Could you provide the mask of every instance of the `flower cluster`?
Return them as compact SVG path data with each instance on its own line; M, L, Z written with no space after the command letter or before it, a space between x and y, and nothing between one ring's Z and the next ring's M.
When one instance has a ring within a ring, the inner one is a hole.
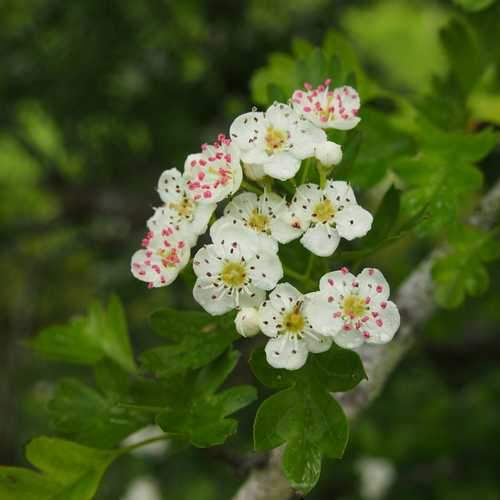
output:
M202 144L201 152L188 155L182 173L173 167L160 176L157 189L162 203L147 222L148 231L139 250L132 256L131 269L134 276L152 287L168 286L190 261L191 250L209 227L210 242L197 250L191 261L196 279L193 291L194 299L211 315L221 315L236 309L235 329L245 338L261 333L269 337L265 350L268 362L275 367L293 370L303 366L309 354L328 350L333 342L342 347L354 349L364 343L385 343L391 340L398 328L400 320L397 308L389 299L389 286L381 272L370 268L355 276L345 268L325 274L319 282L319 290L303 294L289 283L283 282L284 272L278 248L296 239L311 253L321 257L332 256L342 238L349 240L365 236L372 226L373 216L358 204L352 187L344 181L326 179L326 175L343 159L341 146L328 140L325 129L349 130L359 123L360 95L350 86L330 89L330 79L315 88L306 83L304 89L294 91L288 103L274 103L264 112L255 109L236 118L230 126L229 135L220 134L214 144ZM273 179L278 186L296 176L304 160L315 159L322 176L321 185L308 183L299 185L287 199L283 189L273 190ZM219 216L215 216L218 204L229 199ZM252 190L239 189L247 184L244 176L257 184L250 184Z

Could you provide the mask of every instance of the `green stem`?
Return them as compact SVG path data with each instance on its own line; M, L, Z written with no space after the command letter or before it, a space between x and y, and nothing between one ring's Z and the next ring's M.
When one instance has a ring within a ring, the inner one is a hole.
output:
M309 279L313 270L314 265L316 256L311 252L309 255L308 263L307 266L306 270L305 275Z
M135 444L120 448L116 453L120 456L126 454L138 448L160 441L166 440L171 438L171 436L167 434L163 434L152 438L150 438Z
M286 266L283 266L285 276L286 276L302 283L307 287L313 289L316 287L316 283L305 274L302 274Z
M259 187L245 180L242 180L241 184L241 188L242 187L247 190L255 193L259 195L264 191Z

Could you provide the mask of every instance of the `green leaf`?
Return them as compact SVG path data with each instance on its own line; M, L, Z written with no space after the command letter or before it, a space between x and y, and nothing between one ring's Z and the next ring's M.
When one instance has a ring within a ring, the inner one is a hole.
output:
M485 292L489 285L489 278L485 263L500 257L500 246L495 238L497 231L489 232L471 227L462 227L451 235L449 242L451 247L451 252L437 260L434 264L432 274L435 285L435 297L438 304L446 308L454 308L460 306L467 295L477 296Z
M348 424L342 409L330 393L349 390L356 386L366 376L358 355L352 351L334 347L327 352L310 357L302 369L295 371L273 369L266 363L264 349L257 349L252 355L250 363L253 373L265 385L274 389L284 389L265 400L257 411L254 426L254 440L256 450L268 450L286 443L283 464L285 474L294 488L304 493L308 493L318 481L321 468L322 457L341 458L348 440Z
M374 221L370 230L363 243L367 247L371 247L384 242L391 234L396 226L400 210L400 200L401 192L392 185L385 194L380 204L374 217Z
M454 224L472 196L480 189L482 182L482 174L474 164L485 156L495 146L499 136L488 129L476 134L467 134L441 131L426 121L420 121L419 126L419 134L420 150L416 156L404 158L395 161L393 168L406 186L402 198L402 212L411 218L426 210L428 217L419 224L418 231L422 234L432 233Z
M117 445L128 435L151 423L151 416L122 406L116 396L104 395L83 383L73 379L65 379L58 386L54 396L49 405L49 410L52 426L60 435L83 444L99 448L109 448Z
M28 469L9 467L0 467L0 499L33 500L90 500L94 497L103 474L112 461L118 456L119 452L107 450L98 450L55 438L39 437L29 443L26 450L26 456L30 463L40 471L40 473Z
M86 332L86 328L87 322L83 319L79 318L72 321L65 325L59 325L47 327L43 330L30 342L30 346L39 354L48 359L58 361L63 361L74 364L78 364L91 365L97 363L103 356L102 350Z
M189 369L197 369L206 365L223 353L237 337L233 322L229 317L212 317L207 313L195 311L180 311L168 309L152 314L152 326L156 333L169 339L171 343L144 352L141 356L141 362L145 369L154 373L160 377L167 377L184 372Z
M414 142L408 135L395 127L385 113L366 108L362 111L362 119L355 131L348 133L344 149L346 156L337 168L333 169L333 176L337 179L342 179L350 182L360 188L368 188L380 182L391 167L393 162L404 155L412 154L415 150Z
M117 297L112 297L106 308L98 303L92 304L86 317L73 320L68 325L50 327L42 331L35 339L30 342L30 346L41 355L49 359L76 364L93 365L106 358L113 360L128 372L134 372L136 369L129 338L126 320L122 305Z
M459 5L461 7L465 10L469 12L477 12L485 9L489 7L494 4L497 0L453 0L455 4Z
M243 385L230 388L218 393L216 391L233 370L238 360L238 352L229 352L199 372L196 377L186 378L179 398L169 401L157 418L157 422L165 432L190 441L194 446L202 448L222 444L228 437L236 432L237 426L237 421L227 417L256 400L256 390L251 386Z

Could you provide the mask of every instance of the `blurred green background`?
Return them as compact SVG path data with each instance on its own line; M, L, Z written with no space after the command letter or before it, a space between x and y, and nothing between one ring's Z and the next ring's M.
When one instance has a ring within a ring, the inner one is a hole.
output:
M343 33L361 59L366 72L380 87L409 98L431 92L434 76L444 76L450 68L439 34L452 17L475 18L462 7L493 2L452 1L232 0L74 0L3 0L0 5L0 273L3 282L0 288L0 464L23 464L23 444L37 433L50 433L46 407L58 375L85 373L33 357L24 342L42 328L84 312L90 302L116 292L125 303L134 345L140 349L153 343L146 320L151 312L163 306L193 307L189 283L177 282L174 287L149 291L129 274L129 258L139 244L152 207L159 202L154 189L162 169L182 166L186 155L227 128L234 117L254 104L263 104L263 82L281 67L285 53L302 51L307 42L320 46L331 28ZM452 311L441 311L425 329L418 346L396 371L380 399L353 426L350 444L343 462L327 461L319 487L309 497L315 499L386 499L500 500L500 434L498 427L500 408L500 269L490 266L491 286L487 293ZM229 498L244 477L219 457L225 453L190 449L147 458L123 457L104 479L99 499L121 499L135 477L153 476L164 500L215 500ZM395 284L401 282L439 235L431 241L388 249L376 261ZM497 79L487 91L473 94L469 101L478 122L500 125L500 93ZM253 406L242 415L241 433L226 448L250 450ZM500 155L498 151L481 165L487 185L499 176ZM499 10L493 10L489 22L500 24ZM240 378L251 377L243 369Z

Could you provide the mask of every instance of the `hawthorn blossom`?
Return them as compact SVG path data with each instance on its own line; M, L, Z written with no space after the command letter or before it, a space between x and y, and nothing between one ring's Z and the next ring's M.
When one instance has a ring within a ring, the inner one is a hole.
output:
M313 89L311 84L304 84L305 90L297 90L293 93L291 101L294 110L300 115L306 118L315 125L322 128L333 128L343 130L348 130L353 128L361 121L357 115L360 107L360 100L359 95L355 89L349 86L345 86L330 90L329 86L332 80L327 80L315 89Z
M190 256L190 242L184 231L177 226L168 226L156 231L149 231L144 239L142 243L144 248L135 252L131 260L131 271L134 277L140 280L148 283L149 287L159 287L166 286L173 282L181 270L185 267L189 260Z
M265 348L266 358L269 364L276 368L284 368L290 370L300 369L305 363L309 352L318 353L328 350L332 344L331 337L323 336L313 327L311 318L308 312L307 305L309 298L309 294L304 296L298 290L288 283L283 283L276 286L269 296L268 300L263 303L260 308L260 330L270 338Z
M186 186L186 180L176 168L171 168L163 172L159 178L157 190L161 199L165 204L161 207L157 207L153 216L147 222L147 226L152 232L160 230L164 227L169 226L179 227L184 229L191 246L195 245L198 236L206 231L210 218L216 207L216 203L198 203L194 201L188 196Z
M213 243L202 247L195 256L193 262L193 269L197 277L193 292L195 300L208 312L213 315L221 315L235 308L255 307L261 304L265 296L265 292L274 288L283 275L283 270L279 257L273 252L260 248L255 239L253 232L239 225L230 224L220 228L212 234Z
M340 163L343 155L341 146L333 142L329 141L318 145L315 149L315 158L319 160L323 165L327 166L331 166L336 165Z
M254 235L259 241L259 245L263 248L276 253L278 250L277 240L281 238L283 234L288 234L288 229L287 225L282 218L283 213L288 210L287 203L285 199L274 193L270 192L265 192L258 197L255 193L245 192L236 196L229 202L224 211L224 216L216 221L211 228L211 233L218 230L218 228L228 224L240 224L255 233Z
M315 146L327 141L325 132L297 114L290 106L282 103L274 103L264 112L252 111L239 116L233 122L230 128L230 137L240 149L242 161L249 164L262 166L265 174L283 181L292 178L300 168L301 160L314 156Z
M188 195L195 201L200 203L216 203L239 190L243 174L238 150L231 141L222 134L219 134L218 139L213 145L203 144L201 153L192 154L187 157L184 167Z
M343 181L329 181L323 190L316 184L305 184L298 187L287 212L282 216L288 224L287 232L280 241L286 243L301 236L301 244L313 253L319 256L331 256L336 249L341 237L348 240L365 236L372 226L373 216L366 210L358 205L353 191L349 184Z
M307 310L310 317L312 326L321 334L331 336L338 345L345 348L357 348L364 342L376 344L383 344L389 342L394 336L400 325L400 316L397 307L393 302L388 300L390 292L389 285L380 271L372 268L365 268L357 277L350 273L347 268L328 273L323 276L320 281L320 291L313 294L307 306Z
M259 310L255 307L247 307L249 308L244 308L239 311L235 319L235 326L238 333L243 337L252 337L258 334L260 330L260 317Z

